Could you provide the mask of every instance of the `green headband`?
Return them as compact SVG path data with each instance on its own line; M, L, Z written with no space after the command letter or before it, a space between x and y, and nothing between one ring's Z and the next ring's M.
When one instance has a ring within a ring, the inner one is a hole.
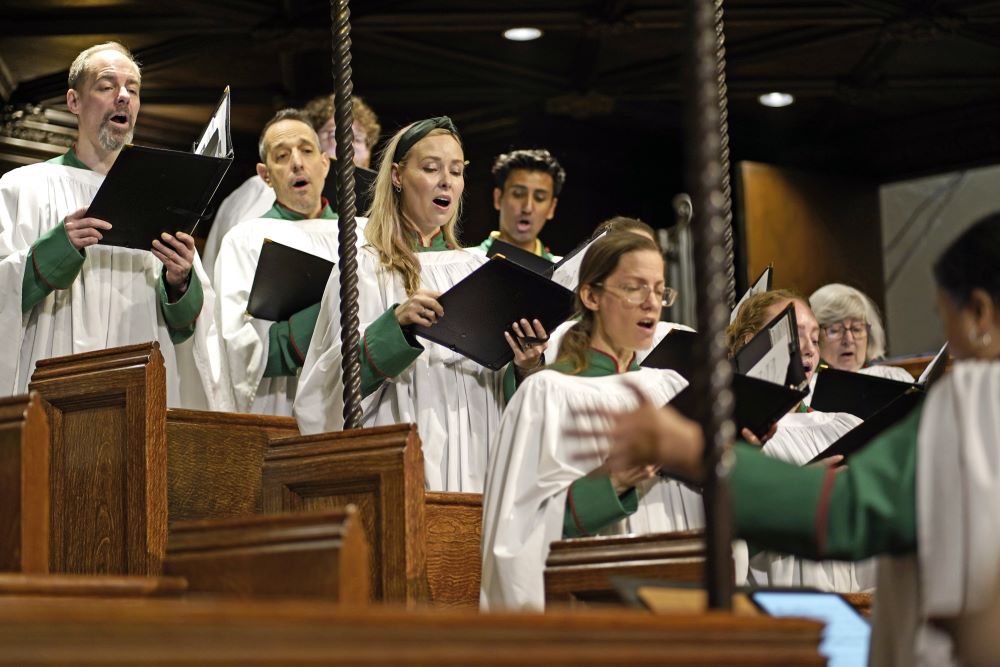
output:
M393 162L399 163L416 143L425 137L432 131L436 129L445 129L457 137L458 131L451 119L447 115L423 120L414 123L404 132L396 146L393 156Z

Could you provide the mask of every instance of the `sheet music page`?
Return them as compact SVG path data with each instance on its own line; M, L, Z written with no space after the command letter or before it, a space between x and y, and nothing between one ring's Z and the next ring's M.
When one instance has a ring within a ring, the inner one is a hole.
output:
M591 241L574 253L566 257L557 264L551 279L558 284L572 291L575 291L579 281L579 269L586 252L593 243L604 236L608 232L604 232L599 236Z
M785 317L768 329L771 348L747 373L748 376L772 382L784 386L786 380L791 357L790 351L792 331L790 318Z
M230 137L230 93L228 85L215 111L194 148L194 153L211 157L229 157L232 153Z
M758 280L747 290L737 303L732 312L730 318L730 324L734 321L740 307L749 297L767 291L772 269L770 265L762 274Z
M787 344L779 344L772 347L746 374L747 376L767 381L784 386L790 360L790 356Z
M929 378L935 371L939 363L944 363L942 359L946 352L948 346L947 341L941 348L937 354L925 368L917 380L917 384L922 385L927 384Z

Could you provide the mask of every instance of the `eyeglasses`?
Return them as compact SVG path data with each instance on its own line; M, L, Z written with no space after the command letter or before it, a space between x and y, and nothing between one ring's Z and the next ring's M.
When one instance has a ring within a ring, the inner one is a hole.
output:
M825 335L830 340L840 340L849 332L856 341L867 339L870 329L870 325L865 323L859 323L855 322L848 326L843 323L839 323L823 326L821 328Z
M603 283L593 283L594 287L604 288L623 299L628 305L637 306L643 304L648 300L652 293L663 307L671 307L676 300L678 292L673 288L664 286L654 288L647 285L632 285L610 286Z

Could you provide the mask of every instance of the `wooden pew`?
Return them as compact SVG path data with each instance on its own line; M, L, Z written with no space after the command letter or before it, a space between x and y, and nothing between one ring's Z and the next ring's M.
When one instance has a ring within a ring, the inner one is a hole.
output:
M27 596L51 598L70 597L103 598L177 597L187 590L187 582L183 578L162 576L156 577L100 575L50 574L0 573L0 598L14 596L23 597Z
M387 666L391 665L486 666L548 665L559 667L629 664L728 666L744 665L793 667L826 665L818 651L822 625L812 621L714 613L655 615L628 610L556 612L544 614L478 614L448 610L407 610L379 607L347 609L314 601L253 601L211 599L118 601L21 599L0 600L0 642L6 661L39 665L230 664L303 664Z
M49 429L39 394L0 399L0 572L47 573L49 568Z
M282 512L356 505L372 551L372 594L377 599L413 605L428 600L439 606L478 607L480 568L481 495L477 494L424 493L424 470L419 438L414 425L408 424L273 440L266 454L262 481L264 512Z
M165 430L165 371L158 344L154 342L39 361L28 388L41 394L50 429L50 511L49 570L56 573L140 575L157 575L161 572L167 529L167 481Z
M209 592L242 597L279 596L305 598L322 598L348 605L368 604L370 579L368 548L353 507L344 509L283 515L267 515L179 522L172 525L167 547L165 573L186 579L193 593Z
M560 604L621 603L621 599L611 582L611 577L617 576L678 582L702 583L705 557L703 531L686 531L673 533L575 538L552 542L544 574L547 605ZM871 615L873 594L869 592L841 593L858 612L867 617Z
M705 557L704 538L702 531L673 532L633 536L615 536L576 538L557 541L552 543L545 567L545 581L546 603L607 602L620 602L619 597L610 581L613 575L697 583L702 581Z
M168 513L171 521L244 516L261 512L261 478L265 451L272 437L299 435L295 419L286 417L168 409L166 420L168 456Z

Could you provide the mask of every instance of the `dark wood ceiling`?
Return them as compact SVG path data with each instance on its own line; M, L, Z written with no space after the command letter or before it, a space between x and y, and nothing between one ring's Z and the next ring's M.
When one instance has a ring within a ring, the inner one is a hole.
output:
M558 217L568 244L603 216L619 212L641 215L660 225L669 223L669 196L680 188L682 3L672 0L357 0L352 3L355 90L377 110L387 134L408 121L429 115L450 114L462 130L471 164L466 208L471 238L491 227L489 165L494 154L514 146L549 146L565 164L569 175ZM1000 3L884 0L728 0L725 14L732 157L881 180L999 161L1000 141L995 120L1000 109ZM184 147L193 139L225 84L232 85L238 159L227 189L251 173L256 133L277 107L300 104L331 89L329 5L321 0L204 0L3 0L0 24L0 95L14 108L42 103L57 113L63 103L66 67L79 50L104 39L118 39L134 50L145 69L137 141ZM545 35L535 42L517 43L502 39L501 29L521 25L540 27ZM761 107L756 96L773 89L793 93L798 102L784 110Z

